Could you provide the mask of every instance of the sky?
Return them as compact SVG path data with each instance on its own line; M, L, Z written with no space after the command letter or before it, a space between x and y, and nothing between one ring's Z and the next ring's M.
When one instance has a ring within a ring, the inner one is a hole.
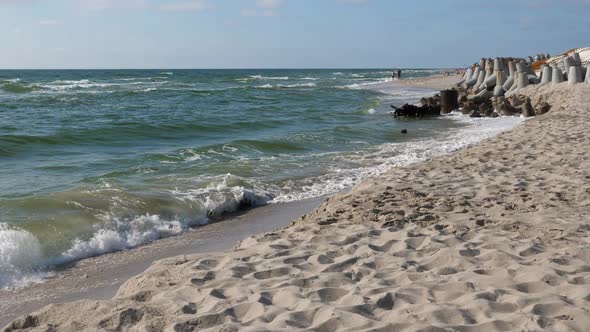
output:
M463 67L484 57L533 55L540 52L556 54L572 48L590 46L590 0L290 0L0 0L0 40L2 44L0 67L5 69L128 68L421 68Z

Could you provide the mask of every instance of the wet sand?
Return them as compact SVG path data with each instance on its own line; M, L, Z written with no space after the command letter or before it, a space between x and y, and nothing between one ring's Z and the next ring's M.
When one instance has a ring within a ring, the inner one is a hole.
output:
M100 300L112 298L123 283L129 278L142 272L156 260L175 256L220 251L230 249L239 241L249 236L288 226L291 221L314 208L322 202L322 197L298 202L274 204L253 209L225 220L194 229L181 235L156 241L147 245L132 249L99 256L79 261L74 264L62 267L53 278L48 279L44 282L20 289L10 291L0 289L0 327L4 326L17 317L37 310L49 304L64 303L84 299Z

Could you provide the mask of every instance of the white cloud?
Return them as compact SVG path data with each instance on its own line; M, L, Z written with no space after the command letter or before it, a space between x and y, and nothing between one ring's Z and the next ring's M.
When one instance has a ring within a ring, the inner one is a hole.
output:
M280 7L284 4L284 0L257 0L256 2L256 6L260 8L269 9L275 9Z
M280 15L279 9L285 4L285 0L256 0L255 5L257 7L256 9L250 8L246 8L241 10L240 15L246 17L275 17Z
M368 2L370 0L338 0L336 1L342 3L355 4L363 4Z
M279 12L275 10L264 10L246 9L242 9L240 13L242 15L240 16L249 17L274 17L279 16Z
M110 10L155 10L172 12L181 11L202 11L212 8L206 0L169 1L151 0L69 0L77 7L79 11L89 13Z
M200 11L209 9L212 7L204 1L189 1L187 2L182 2L165 4L160 6L159 8L164 11Z
M145 9L149 7L149 4L147 0L77 0L73 0L73 2L81 11L90 12L94 12L115 9Z

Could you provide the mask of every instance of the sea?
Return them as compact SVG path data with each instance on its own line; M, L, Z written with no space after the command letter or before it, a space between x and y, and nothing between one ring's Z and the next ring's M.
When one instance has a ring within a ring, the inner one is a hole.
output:
M297 201L345 191L366 178L377 176L394 167L406 166L468 146L512 127L523 120L517 118L473 119L457 114L435 118L411 119L393 118L390 106L418 102L421 97L433 95L434 90L403 87L391 82L391 72L386 69L324 69L320 70L0 70L0 288L23 287L53 274L56 268L89 257L132 248L214 222L221 222L230 214L268 204ZM405 80L442 73L436 69L409 69L402 72Z

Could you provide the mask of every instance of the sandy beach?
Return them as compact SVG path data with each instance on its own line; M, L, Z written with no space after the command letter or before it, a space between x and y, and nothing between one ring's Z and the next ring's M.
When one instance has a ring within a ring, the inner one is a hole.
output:
M590 119L590 84L531 86L518 92L531 98L534 104L543 101L553 106L548 113L532 118L513 130L454 153L404 168L393 169L383 176L366 181L347 192L330 197L318 208L297 219L288 227L250 237L224 252L175 256L157 261L144 272L126 281L112 299L53 304L9 324L5 330L59 331L101 330L168 331L479 331L586 331L590 323L590 227L588 214L590 203L590 160L587 154L590 137L586 124ZM439 76L391 83L436 89L448 87L457 80L458 76Z
M393 81L391 84L397 86L409 87L420 88L426 88L436 90L443 90L453 86L462 76L455 74L446 75L440 74L436 74L431 76L420 78L405 79Z
M226 250L234 247L236 242L248 236L270 231L287 226L294 219L316 207L322 202L322 198L318 198L288 203L267 205L228 217L221 221L191 230L181 235L159 240L143 246L129 250L115 252L90 258L60 267L56 273L41 283L35 283L26 287L13 289L0 289L0 328L6 325L16 318L53 303L65 303L83 299L102 300L112 298L123 283L128 279L142 272L156 260L183 254L190 254Z

